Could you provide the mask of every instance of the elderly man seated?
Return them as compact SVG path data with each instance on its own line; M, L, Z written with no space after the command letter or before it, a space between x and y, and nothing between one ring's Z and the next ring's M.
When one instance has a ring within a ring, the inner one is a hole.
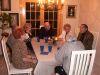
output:
M94 38L93 34L88 30L88 26L85 24L81 24L80 29L80 33L79 31L78 38L77 39L82 42L85 47L86 50L91 50L92 48L92 46Z
M55 33L51 27L49 22L45 22L43 27L41 27L39 33L39 37L40 39L44 39L44 37L48 37L53 38L51 37L55 35Z

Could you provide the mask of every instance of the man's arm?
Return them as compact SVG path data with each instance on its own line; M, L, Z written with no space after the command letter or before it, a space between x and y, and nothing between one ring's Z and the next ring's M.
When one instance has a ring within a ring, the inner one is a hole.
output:
M94 35L93 37L92 33L88 39L87 43L85 45L86 50L88 50L92 49L93 39L94 41Z
M40 31L39 29L39 38L43 39L44 35L44 27L41 27Z

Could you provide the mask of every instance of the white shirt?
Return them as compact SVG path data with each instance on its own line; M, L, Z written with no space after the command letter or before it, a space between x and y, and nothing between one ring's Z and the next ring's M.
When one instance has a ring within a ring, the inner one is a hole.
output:
M29 35L26 33L20 37L22 38L20 39L25 40L29 38Z
M43 26L44 28L44 25L40 25L40 30Z
M59 37L60 39L61 37L64 42L68 40L72 35L73 37L73 34L71 30L66 36L66 32L64 31L62 31L61 35ZM65 39L65 37L66 37L66 38Z

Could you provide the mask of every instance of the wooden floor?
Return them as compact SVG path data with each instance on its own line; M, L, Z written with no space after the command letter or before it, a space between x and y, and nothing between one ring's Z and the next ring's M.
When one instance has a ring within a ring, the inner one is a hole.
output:
M9 75L7 73L7 69L5 64L5 60L4 60L3 56L0 55L0 75ZM93 68L93 70L92 75L100 75L100 66L99 66L95 64Z
M7 69L5 64L5 60L4 60L3 56L0 55L0 75L9 75L7 73Z
M100 75L100 65L98 65L94 64L92 75Z

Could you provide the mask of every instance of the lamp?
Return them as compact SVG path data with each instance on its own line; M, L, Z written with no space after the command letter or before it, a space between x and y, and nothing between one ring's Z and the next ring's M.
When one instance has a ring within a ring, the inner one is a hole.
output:
M40 8L44 8L44 6L48 9L55 9L56 6L58 10L61 10L64 4L64 0L38 0L38 4L40 5Z

